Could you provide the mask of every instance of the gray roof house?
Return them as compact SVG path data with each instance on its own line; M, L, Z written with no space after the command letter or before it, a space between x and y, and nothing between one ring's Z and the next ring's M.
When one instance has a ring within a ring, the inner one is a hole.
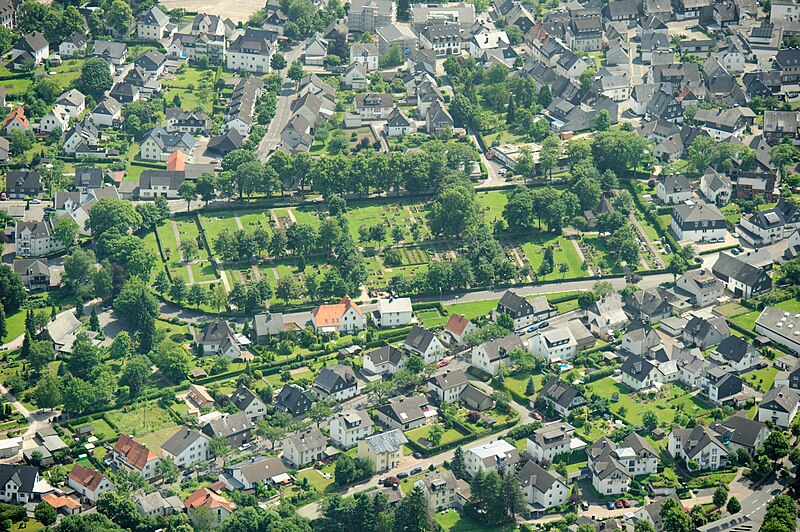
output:
M287 412L296 418L304 415L311 407L314 401L314 396L310 391L304 390L296 384L287 382L275 398L275 407L278 411Z

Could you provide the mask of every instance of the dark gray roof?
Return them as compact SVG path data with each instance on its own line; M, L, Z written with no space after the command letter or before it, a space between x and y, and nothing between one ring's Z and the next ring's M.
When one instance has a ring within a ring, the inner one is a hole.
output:
M714 430L720 433L728 433L731 442L750 448L754 448L757 443L758 437L761 432L766 426L766 424L756 420L752 420L747 417L747 412L740 411L735 413L725 420L711 424L710 427Z
M415 325L409 332L405 340L405 345L412 349L416 350L423 353L426 352L430 345L435 340L435 335L431 332L421 327Z
M540 393L543 397L550 400L564 408L569 408L573 401L577 397L581 397L578 391L573 387L558 378L553 376L549 378L543 387Z
M30 466L18 466L14 465L0 464L0 483L4 488L10 482L17 484L19 493L32 493L36 482L38 478L38 472L37 468Z
M323 367L320 372L315 381L314 386L327 393L333 393L356 385L355 375L352 367L339 364Z
M638 381L644 381L651 371L656 367L648 361L637 355L629 355L621 367L621 372L627 374Z
M243 411L247 409L253 402L258 401L263 403L258 396L249 389L243 384L239 384L236 390L229 397L230 402Z
M555 474L544 469L533 460L529 460L521 470L517 473L517 477L520 482L521 487L534 486L540 493L546 493L556 482L560 482L565 485L567 484L560 475Z
M160 448L174 456L178 456L198 440L206 438L206 436L200 433L190 429L184 426L180 428L178 432L164 443Z
M34 31L24 36L18 41L14 47L15 50L20 50L34 54L40 50L48 46L49 44L42 33L38 31Z
M401 424L407 424L424 417L424 410L429 404L427 398L423 395L417 395L410 397L401 396L392 400L386 405L378 406L378 411Z
M290 383L285 385L278 394L275 400L276 409L280 411L285 411L290 413L296 417L302 415L310 409L314 400L312 393L308 390L304 390L294 383Z
M445 390L468 384L468 379L466 373L461 369L456 369L454 370L450 370L438 375L436 375L429 380L433 383L441 390Z
M518 348L524 348L524 346L518 335L512 333L502 338L490 340L481 344L487 355L491 361L498 360L502 358L508 357L511 351Z
M208 436L213 437L221 436L222 437L229 437L252 429L252 424L248 419L244 412L239 412L210 422L202 428L202 432Z
M740 362L746 356L753 353L758 354L757 349L745 340L737 336L729 336L722 341L714 350L714 351L718 353L726 360L737 362Z
M390 345L386 345L363 355L369 357L372 362L376 366L384 363L388 361L389 362L396 366L402 359L405 355L402 351Z
M759 408L766 408L770 410L780 411L789 413L795 410L800 400L800 396L793 390L786 386L782 386L773 388L766 393L759 405Z
M93 47L93 55L114 59L120 59L127 53L127 45L123 43L111 41L99 40L95 40Z

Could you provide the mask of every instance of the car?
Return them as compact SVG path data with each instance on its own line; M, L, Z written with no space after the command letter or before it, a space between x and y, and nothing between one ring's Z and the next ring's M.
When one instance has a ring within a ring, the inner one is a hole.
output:
M623 507L626 508L630 508L631 505L629 500L625 499L623 499L622 502Z
M741 252L737 249L739 248L735 248L731 250L731 254L735 256L737 256L741 254Z
M421 459L422 458L422 454L419 452L413 452L412 454L413 458L417 459Z
M703 260L701 257L696 257L693 259L696 264L702 264Z
M400 472L402 473L399 473L395 476L399 479L403 479L408 477L409 475L409 474L405 472Z
M29 200L29 203L34 204L40 204L41 202L42 201L37 198L36 198Z
M542 416L539 412L535 411L531 411L530 414L530 416L537 420L541 421L542 420Z
M621 500L617 500L613 502L615 503L614 504L615 508L623 508L623 504Z
M606 508L610 510L611 510L615 509L615 505L613 501L608 501L606 505Z
M501 167L498 172L500 175L504 175L507 174L508 170L507 168L503 167Z
M249 443L245 443L241 446L243 450L246 450L250 448L251 444Z
M6 193L5 192L1 192L3 193L0 193L0 201L6 201L7 199Z
M449 365L450 361L451 360L445 359L437 363L436 366L437 368L441 368L446 366Z
M413 469L410 472L411 475L415 475L420 473L422 472L422 468L421 467L417 467Z
M740 236L738 232L733 232L732 235L735 238L739 238Z
M531 333L536 331L540 328L539 327L538 325L531 325L527 330L527 332Z
M587 511L589 510L589 503L586 501L581 501L580 506L582 510Z
M550 325L548 321L542 321L538 326L539 329L543 329L549 327L549 325Z
M44 212L47 213L55 212L56 210L55 208L51 206L48 206L44 208Z

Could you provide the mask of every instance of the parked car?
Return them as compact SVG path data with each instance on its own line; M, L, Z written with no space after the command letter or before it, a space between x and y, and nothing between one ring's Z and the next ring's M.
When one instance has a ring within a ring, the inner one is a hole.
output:
M615 509L615 505L613 501L608 501L606 505L607 509L611 510Z
M550 325L548 321L542 321L538 326L539 329L543 329L549 327L549 325Z
M420 467L416 467L410 471L410 475L414 475L418 474L422 472L422 468Z
M625 499L623 499L622 502L623 507L626 508L630 508L631 505L629 500Z
M399 473L395 476L399 479L403 479L408 477L409 475L409 474L405 472L400 472L402 473Z
M582 510L587 511L589 510L589 503L586 501L581 501L580 505Z
M542 420L542 416L539 412L535 411L531 411L530 414L530 416L537 420L541 421Z
M413 458L417 459L421 459L422 458L422 454L419 452L413 452L412 454Z
M451 360L445 359L437 363L436 366L437 368L441 368L446 366L449 365L450 361Z
M527 330L528 333L531 333L536 331L540 328L539 327L538 325L531 325Z
M615 503L614 504L615 508L623 508L623 503L621 500L617 500L613 502Z
M40 204L41 202L42 201L37 198L34 198L30 200L29 203L34 204Z

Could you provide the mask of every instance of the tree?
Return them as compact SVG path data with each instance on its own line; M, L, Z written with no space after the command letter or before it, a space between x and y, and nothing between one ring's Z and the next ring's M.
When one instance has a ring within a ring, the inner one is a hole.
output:
M61 393L59 380L57 376L50 372L46 372L44 376L40 378L36 386L33 391L33 401L38 408L47 409L51 409L55 408L62 403L63 399Z
M123 36L127 34L132 20L132 11L128 3L122 0L114 0L109 8L106 9L105 17L107 25L118 34ZM108 68L105 69L108 73Z
M271 59L270 66L273 71L282 71L287 66L287 62L283 54L279 53L275 53Z
M129 334L125 331L120 331L114 339L109 347L109 356L113 359L120 359L127 358L131 351L131 342Z
M214 436L209 442L209 450L215 458L221 458L224 462L224 458L230 454L232 450L228 445L227 439L222 436Z
M429 428L427 435L427 439L435 446L438 446L440 443L445 431L443 426L439 424L432 424Z
M634 527L634 532L655 532L653 525L647 520L643 519L638 519Z
M96 306L92 306L92 310L90 314L89 329L92 331L99 332L100 328L100 324L98 314L97 316Z
M0 303L2 304L5 314L9 316L15 313L21 306L27 297L21 277L14 272L7 264L0 264Z
M195 238L188 237L181 239L180 245L180 250L183 257L183 260L188 262L197 258L199 254L199 249L197 241Z
M778 462L783 458L789 455L791 449L788 440L781 430L773 429L763 444L764 451L767 457L774 462L775 466L777 467Z
M169 295L171 299L180 304L185 300L188 293L188 288L185 280L181 277L176 276L173 280L170 287Z
M2 342L8 332L7 328L5 312L2 305L0 305L0 342Z
M455 476L460 479L466 479L467 473L464 455L462 447L458 446L455 450L454 453L450 468Z
M103 58L90 58L83 63L80 76L76 81L76 88L87 96L91 96L96 101L101 101L104 93L112 88L113 81L108 64ZM116 5L123 2L119 0L115 0L112 6Z
M395 512L395 531L400 532L421 532L434 530L435 523L426 500L424 491L421 487L417 486L406 495Z
M191 358L182 346L177 344L171 340L168 339L161 342L157 347L154 356L154 360L161 373L168 379L176 383L183 381L188 376Z
M290 300L296 298L298 294L297 286L292 277L283 277L278 280L275 291L277 297L284 300L288 304Z
M69 218L60 218L53 228L53 236L55 240L61 243L64 247L69 248L74 244L80 229L77 223L73 220Z
M156 472L161 475L165 483L171 484L177 481L180 475L180 471L177 465L171 459L163 458L159 460L156 466Z
M379 59L379 66L382 68L392 68L401 65L404 61L402 49L399 44L394 44L388 48L384 54Z
M198 308L203 304L207 302L209 297L209 293L207 289L201 285L197 284L193 284L189 289L187 296L187 302L192 305Z
M216 193L218 186L218 181L216 175L211 172L203 172L198 178L195 187L195 191L205 203L206 205L216 197Z
M741 504L735 496L733 496L727 501L726 509L729 514L735 514L741 511Z
M714 491L712 499L713 504L718 508L723 507L726 503L728 499L728 491L724 487L720 486Z
M299 84L300 80L304 77L305 73L301 63L297 59L291 64L287 73L287 78Z
M93 207L90 214L90 227L94 240L99 241L101 236L106 232L115 231L120 235L124 235L140 227L143 220L141 216L136 210L133 204L129 201L116 198L101 198ZM101 59L104 65L106 65L105 61Z
M316 403L308 410L307 414L309 418L317 424L317 428L324 421L329 418L333 415L333 409L326 404L320 401Z
M178 189L178 194L183 200L187 202L187 212L190 210L191 202L197 198L196 184L192 181L185 179L180 185Z
M594 283L593 288L594 295L599 299L602 299L611 295L615 292L613 285L607 281L598 281Z
M647 430L651 432L657 428L658 424L658 418L656 413L651 410L646 410L643 415L643 425Z
M147 357L139 355L134 357L126 363L124 370L119 382L120 386L128 387L131 399L136 399L141 395L145 388L150 375L151 367L151 362Z
M693 525L691 518L684 510L680 502L674 499L666 499L662 505L660 515L664 523L664 529L673 532L691 532Z
M55 508L46 502L39 502L34 509L34 515L35 519L44 525L49 526L55 523L57 518L57 512Z
M89 341L88 336L80 332L73 346L73 351L69 359L66 363L66 367L71 374L82 379L86 380L93 371L101 365L102 360L100 350Z
M275 443L283 438L285 434L285 430L281 427L271 425L265 421L259 421L256 429L257 435L265 439L271 443L271 449L274 451Z
M433 202L429 216L429 223L431 230L434 234L442 234L446 236L459 236L467 230L475 227L480 215L474 190L469 183L453 183L444 186Z
M605 109L601 109L597 114L595 118L595 127L597 131L606 131L610 128L611 124L611 120L609 112Z

